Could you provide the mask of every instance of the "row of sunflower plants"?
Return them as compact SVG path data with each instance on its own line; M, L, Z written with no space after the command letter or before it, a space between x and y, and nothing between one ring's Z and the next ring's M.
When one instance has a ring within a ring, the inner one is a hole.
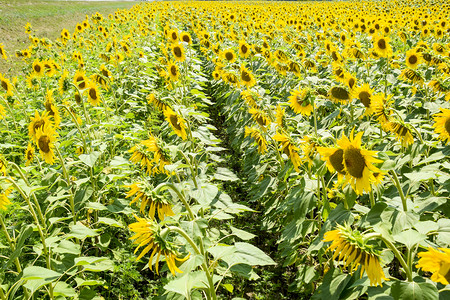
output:
M148 255L143 273L147 267L158 275L167 271L171 274L164 287L170 298L172 293L190 299L216 299L219 290L233 291L233 287L222 280L234 274L247 278L254 276L253 266L275 264L270 258L256 247L246 242L252 235L231 225L232 216L252 210L244 205L235 203L223 189L222 182L238 180L218 154L224 150L216 136L205 109L210 103L203 91L207 79L202 74L194 45L199 41L186 32L181 35L164 24L164 11L154 11L151 6L136 5L131 11L119 11L105 19L99 12L79 23L71 35L67 29L62 30L60 39L54 42L32 36L32 28L26 27L33 45L18 54L28 63L25 68L26 84L1 77L3 90L2 100L9 114L2 114L5 128L2 133L5 143L2 159L2 175L1 222L4 240L0 299L69 298L95 299L100 295L114 296L108 291L119 263L124 261L118 258L135 245L136 261ZM160 22L142 23L150 15ZM162 61L167 65L163 70L159 66ZM167 263L159 269L161 259Z
M431 35L424 39L387 24L387 33L359 31L347 41L348 35L339 31L341 27L324 29L316 41L311 41L310 34L321 31L318 25L302 31L297 41L288 39L296 27L287 25L278 34L258 42L258 32L246 37L246 41L224 41L225 49L221 54L214 53L214 47L208 54L214 63L209 71L217 81L212 88L227 120L228 132L233 138L231 143L243 157L243 170L251 192L250 202L256 202L265 208L266 219L263 230L281 231L278 254L284 261L284 266L296 265L298 274L290 289L303 291L317 298L355 298L367 293L371 296L386 294L397 300L418 297L416 291L428 299L435 299L446 292L448 243L448 165L437 162L447 156L448 131L444 125L448 121L446 75L445 41ZM432 281L425 279L420 269L433 272ZM339 26L354 26L344 19ZM203 32L213 31L206 23ZM341 274L341 268L347 268L349 274ZM333 259L343 263L336 266ZM433 119L433 127L426 124ZM346 15L353 13L340 11Z

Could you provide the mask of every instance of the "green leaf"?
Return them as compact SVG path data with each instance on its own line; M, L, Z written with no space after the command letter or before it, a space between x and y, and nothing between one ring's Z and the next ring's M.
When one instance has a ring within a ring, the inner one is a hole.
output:
M392 284L391 289L391 294L394 300L435 300L439 298L438 290L434 284L426 282L409 282L397 281Z
M77 287L86 286L93 286L98 285L102 285L106 282L103 280L85 280L81 278L77 277L76 276L75 280L77 284Z
M33 232L33 228L31 225L27 225L22 227L18 238L16 244L16 248L14 252L11 255L7 263L8 267L15 259L19 257L22 252L25 241Z
M236 181L240 179L230 170L226 168L218 167L215 176L214 174L214 179L218 180L227 181Z
M425 240L426 240L427 236L424 234L422 234L417 231L413 229L408 229L408 230L401 232L400 233L393 236L394 240L403 244L407 246L408 249L410 249L421 242Z
M24 269L23 272L22 280L32 280L41 279L45 281L45 284L53 281L59 278L62 274L52 270L42 267L36 266L32 266Z
M95 230L89 228L79 223L76 224L71 226L71 230L67 236L67 238L77 238L81 240L82 240L88 237L93 237L99 235L99 233Z
M123 225L121 223L114 219L103 217L99 217L98 220L99 223L115 227L123 228Z
M415 224L414 227L419 233L423 234L427 234L432 231L437 231L439 228L439 224L434 221L422 221Z
M100 272L110 270L108 271L113 271L114 267L114 266L113 262L109 259L105 257L81 257L79 258L75 258L74 261L76 266L83 266L83 269L87 271L96 272Z
M75 297L77 294L75 290L71 286L64 282L59 281L54 287L54 296L73 297Z
M168 291L174 292L182 295L188 299L192 289L208 289L208 284L207 286L208 281L204 271L196 271L185 274L187 275L175 278L163 287ZM214 282L220 280L221 276L214 276Z
M234 287L232 284L222 284L222 285L228 292L233 293Z
M92 153L88 154L83 154L79 155L80 160L85 164L90 167L92 168L93 167L100 156L101 154L101 152L97 151L93 151Z
M253 234L243 230L238 229L232 226L230 226L231 229L233 234L243 240L249 240L255 237L256 235Z
M276 265L276 263L267 255L262 251L256 247L250 244L243 242L238 242L233 246L235 249L232 254L227 255L221 258L230 266L240 264L246 264L252 266Z
M60 244L52 251L59 254L71 254L78 255L81 253L81 249L80 245L74 243L68 240L64 240L60 242Z
M202 207L206 207L210 205L217 195L219 191L217 187L218 186L216 186L212 184L204 184L199 188L190 192L190 196L198 201L198 202Z

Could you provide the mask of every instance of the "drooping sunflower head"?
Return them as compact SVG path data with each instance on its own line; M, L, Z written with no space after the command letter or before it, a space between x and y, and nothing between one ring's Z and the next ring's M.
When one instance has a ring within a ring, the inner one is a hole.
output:
M435 123L434 123L433 127L435 128L435 133L439 134L439 138L447 144L450 142L450 109L448 109L440 108L441 112L435 115L434 118Z
M167 231L163 231L158 223L150 219L136 217L137 222L129 225L130 230L135 233L130 239L133 240L134 244L138 245L134 252L136 253L141 247L145 247L136 259L137 261L152 250L149 260L149 264L150 270L152 270L153 258L157 253L155 265L156 272L159 276L159 260L161 255L165 255L166 262L170 272L175 276L177 272L179 273L183 273L177 266L175 261L183 262L189 257L189 253L185 258L178 258L180 254L177 246L169 241Z
M291 95L289 98L290 106L293 109L296 114L301 114L307 116L309 116L313 110L313 106L311 104L311 91L308 88L304 89L299 89L290 91Z
M32 162L34 158L34 154L35 150L31 143L29 143L25 152L25 165L27 166Z
M3 187L0 187L0 210L6 210L9 205L11 204L11 202L8 197L11 192L12 192L12 188L8 188L4 189Z
M251 71L247 69L243 64L240 69L240 75L241 83L247 87L248 88L250 88L256 84L256 80L255 80L254 76Z
M423 78L419 71L407 68L402 71L400 76L398 77L401 79L405 80L410 81L415 84L419 84L419 85L423 84Z
M333 86L328 92L328 96L333 102L338 103L343 103L343 104L347 103L350 99L350 94L348 90L342 87L338 86Z
M364 106L366 109L366 114L371 114L373 111L373 98L375 97L374 92L374 90L370 88L369 84L366 83L354 89L352 93L352 97L359 100Z
M10 79L5 78L0 72L0 85L6 93L7 96L13 96L14 92L13 91L13 86L9 80Z
M365 270L370 281L370 285L375 286L379 285L382 286L382 279L387 280L381 267L380 258L380 252L375 249L373 245L367 243L360 231L354 230L348 225L337 225L336 229L325 233L323 242L332 242L326 251L334 251L333 258L343 262L345 267L349 267L350 272L353 273L361 265L361 277Z
M406 124L398 120L392 120L386 125L389 130L390 131L395 134L396 138L400 141L403 147L406 147L413 143L414 141L411 131Z
M267 148L267 142L263 135L261 131L255 127L251 127L246 126L245 129L245 137L252 137L255 141L258 146L258 151L260 154L264 154L266 152Z
M251 115L253 120L264 130L266 130L266 126L270 124L270 120L266 113L263 110L256 108L251 107L248 111Z
M186 132L186 126L184 118L179 114L175 112L169 107L168 107L164 110L164 114L165 116L167 121L177 135L181 137L184 141L187 137Z

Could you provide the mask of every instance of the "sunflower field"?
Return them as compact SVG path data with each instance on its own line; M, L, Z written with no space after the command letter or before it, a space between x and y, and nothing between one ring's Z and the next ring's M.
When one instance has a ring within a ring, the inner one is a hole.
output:
M0 74L0 299L375 299L416 300L450 299L450 2L443 0L272 2L142 2L104 17L100 12L87 17L74 28L61 28L61 37L53 40L36 36L31 23L24 26L30 40L29 46L9 54L0 43L0 59L7 64L13 55L25 61L18 76Z

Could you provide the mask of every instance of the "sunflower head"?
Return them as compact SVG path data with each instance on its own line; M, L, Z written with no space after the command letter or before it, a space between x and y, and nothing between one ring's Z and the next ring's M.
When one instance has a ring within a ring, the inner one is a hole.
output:
M184 273L176 266L176 261L183 262L189 257L189 253L185 258L178 258L180 254L177 246L168 240L168 231L161 228L159 224L152 220L135 216L137 222L129 225L129 230L135 233L130 239L133 240L134 244L138 245L134 252L136 253L142 247L144 247L142 251L139 255L136 260L142 258L145 254L150 253L149 264L150 270L152 270L153 257L157 254L155 265L156 273L159 274L159 260L161 255L164 255L166 260L167 266L174 277L178 271L178 273Z
M50 123L46 123L43 127L38 127L36 134L36 142L38 146L40 152L45 161L49 164L53 164L55 157L53 150L56 139L57 134Z
M299 114L299 113L306 116L309 116L313 110L313 107L311 103L312 102L311 95L312 95L311 91L307 88L303 89L293 90L289 93L292 95L288 98L290 103L290 107L294 110L295 113Z
M418 263L415 267L420 268L424 271L433 273L431 278L434 282L438 282L444 285L450 285L450 249L446 248L442 248L434 249L429 246L428 251L417 253L420 258Z
M439 138L447 144L450 142L450 109L440 108L441 112L435 115L434 118L435 123L434 123L433 127L435 128L435 133L439 134Z
M373 245L369 244L360 232L352 229L349 225L337 225L336 229L325 233L324 238L324 242L332 242L326 251L334 251L333 258L343 262L345 268L347 266L352 274L360 265L361 267L360 273L362 277L364 270L369 278L371 286L382 285L382 279L387 280L381 267L380 258L380 252L375 249Z
M328 96L333 102L338 103L343 103L343 104L347 103L350 99L350 94L348 90L342 87L338 86L333 86L328 92Z

